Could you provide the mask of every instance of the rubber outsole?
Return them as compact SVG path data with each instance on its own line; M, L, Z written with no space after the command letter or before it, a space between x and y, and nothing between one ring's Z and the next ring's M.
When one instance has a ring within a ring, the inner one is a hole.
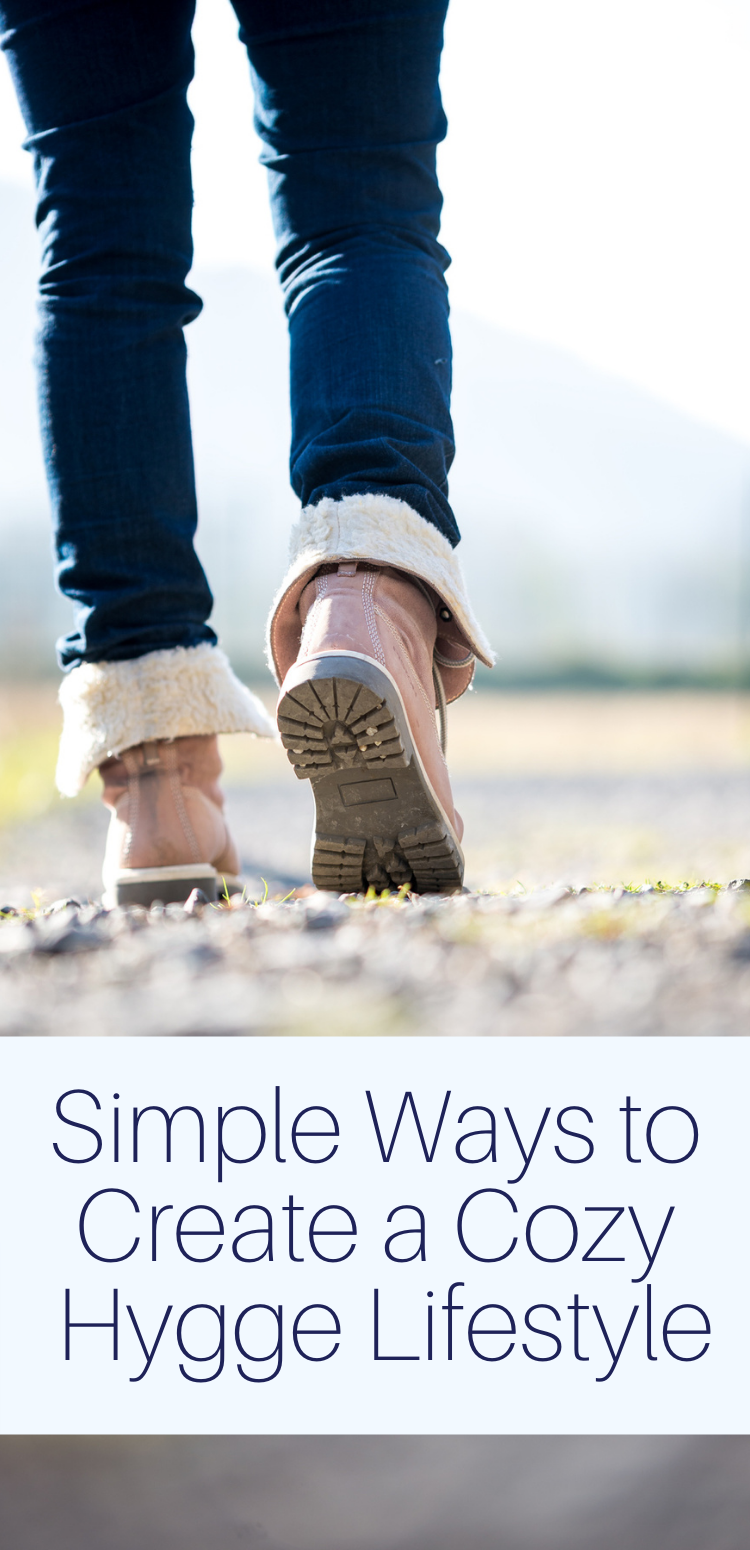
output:
M281 740L298 778L311 780L316 812L312 862L313 883L322 890L345 892L404 887L419 893L454 893L462 888L464 865L462 852L448 819L428 781L412 739L406 712L394 680L376 662L342 652L303 662L287 676L277 715Z
M230 895L241 891L242 884L239 878L221 876L208 864L123 870L117 874L105 895L106 907L137 905L148 908L155 902L184 904L195 888L200 889L210 903L217 902L226 892Z

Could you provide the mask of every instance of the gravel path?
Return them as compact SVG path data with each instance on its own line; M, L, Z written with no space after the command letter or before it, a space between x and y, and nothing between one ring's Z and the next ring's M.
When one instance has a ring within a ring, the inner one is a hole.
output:
M470 863L484 885L504 892L466 894L457 898L367 902L322 895L187 916L183 910L101 912L95 904L55 911L32 922L8 918L0 927L0 1031L12 1034L384 1033L563 1034L737 1034L747 1029L750 1012L750 891L725 886L632 892L598 885L594 863L627 846L627 834L646 835L655 851L742 862L750 780L744 773L698 776L541 779L468 783L461 794L471 834L484 836ZM0 903L24 903L30 876L46 889L46 898L95 896L106 817L96 804L63 806L7 837L0 865ZM306 882L310 809L307 789L279 785L232 792L232 819L245 861L250 897L262 898L265 876L271 900ZM499 872L493 857L515 849L527 859L528 887ZM544 885L540 858L551 853L570 868L549 867Z
M521 777L464 782L458 792L467 823L467 878L475 891L457 898L367 904L321 895L188 917L183 910L101 913L94 904L41 917L33 923L8 918L0 927L0 1031L13 1034L384 1033L566 1034L737 1034L746 1029L750 1012L750 893L725 887L733 877L750 875L750 774L727 771L668 775ZM106 816L97 803L59 804L40 819L5 831L0 846L0 904L27 905L36 886L38 902L97 898ZM229 791L229 806L252 898L280 898L309 879L310 796L307 787L281 782ZM601 878L629 878L643 856L659 865L651 878L720 877L724 887L633 893L601 885Z
M9 921L0 926L0 1032L7 1034L331 1034L628 1035L728 1035L746 1032L750 1015L750 911L745 893L696 889L683 894L626 895L618 890L575 895L552 889L515 899L480 896L386 904L346 902L319 893L295 902L227 910L206 909L198 919L171 905L164 913L67 908L32 923Z

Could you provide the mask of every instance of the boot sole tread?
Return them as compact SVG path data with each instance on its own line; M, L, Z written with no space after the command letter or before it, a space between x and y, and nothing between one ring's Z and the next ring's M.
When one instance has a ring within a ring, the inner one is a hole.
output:
M460 891L463 881L463 856L440 804L429 786L414 747L403 703L389 676L374 661L341 653L303 663L287 677L293 680L281 699L277 717L282 742L297 776L311 781L316 810L312 862L312 880L319 889L344 893L405 887L417 893L449 893Z

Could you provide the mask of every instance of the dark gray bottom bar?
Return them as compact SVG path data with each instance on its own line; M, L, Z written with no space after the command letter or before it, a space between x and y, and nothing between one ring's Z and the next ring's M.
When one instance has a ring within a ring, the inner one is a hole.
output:
M750 1439L738 1437L406 1438L0 1438L0 1544L14 1550L213 1550L747 1550L750 1515Z

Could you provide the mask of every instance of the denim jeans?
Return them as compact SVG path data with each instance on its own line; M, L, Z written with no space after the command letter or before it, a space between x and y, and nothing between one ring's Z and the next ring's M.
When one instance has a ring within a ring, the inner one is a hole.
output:
M198 315L202 302L185 282L192 263L190 150L193 121L185 98L193 72L191 0L0 0L0 27L34 156L42 250L39 349L41 423L56 533L59 587L77 606L75 630L59 644L60 665L133 658L154 650L216 641L208 621L213 599L193 546L197 516L185 367L184 327ZM446 494L452 451L446 253L438 241L441 200L434 159L446 127L437 84L446 0L232 0L249 58L278 245L277 267L285 293L291 340L292 486L304 505L369 491L403 499L455 545L459 536Z

